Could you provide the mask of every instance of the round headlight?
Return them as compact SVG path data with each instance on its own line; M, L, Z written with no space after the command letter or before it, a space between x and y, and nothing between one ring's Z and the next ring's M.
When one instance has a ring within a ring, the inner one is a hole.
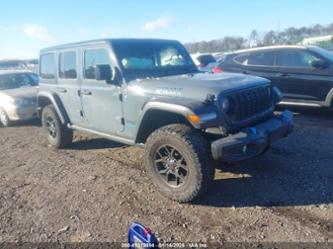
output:
M226 113L227 112L228 112L230 106L230 102L228 98L224 98L226 99L223 99L222 104L221 108L222 106L222 112Z
M22 99L16 99L15 98L14 103L16 106L20 106L24 104L23 103Z
M29 101L28 100L24 98L19 98L21 99L15 99L14 104L17 106L28 106L29 105Z

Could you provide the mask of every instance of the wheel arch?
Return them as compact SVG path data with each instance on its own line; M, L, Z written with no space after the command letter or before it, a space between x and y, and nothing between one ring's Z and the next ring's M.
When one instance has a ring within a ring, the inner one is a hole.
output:
M177 123L182 124L184 124L193 127L193 126L186 118L186 113L180 111L176 112L175 111L158 108L153 108L147 109L143 116L140 123L137 133L135 141L137 143L145 143L150 134L156 130L164 126Z
M38 109L38 113L39 117L41 117L41 113L44 107L51 104L53 105L57 113L62 124L66 124L71 122L70 121L68 116L62 103L60 99L57 95L47 92L39 92L37 96Z

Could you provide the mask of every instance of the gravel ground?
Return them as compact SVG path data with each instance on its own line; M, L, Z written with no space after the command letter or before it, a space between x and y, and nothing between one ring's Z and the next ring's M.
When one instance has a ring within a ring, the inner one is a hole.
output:
M214 185L205 198L193 204L179 204L162 197L154 188L146 175L142 164L143 152L140 148L128 147L84 134L75 134L75 142L70 149L56 151L47 147L42 131L38 124L24 124L9 128L0 128L0 242L24 241L37 242L60 241L74 242L113 241L127 241L126 233L131 222L137 220L150 227L162 241L203 241L219 242L224 241L273 242L333 242L333 116L331 112L316 110L297 110L295 131L292 135L274 145L271 150L261 157L234 165L222 166L217 170Z

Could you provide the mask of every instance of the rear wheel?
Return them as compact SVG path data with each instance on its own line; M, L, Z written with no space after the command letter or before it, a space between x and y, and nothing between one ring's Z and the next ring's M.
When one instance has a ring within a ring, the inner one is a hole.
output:
M68 128L63 124L61 122L55 109L53 105L48 105L43 109L42 116L42 125L44 130L47 137L48 144L52 147L55 148L63 148L71 144L72 143L73 135L73 131Z
M7 127L11 125L11 123L6 112L3 108L0 108L0 126Z
M198 132L185 125L179 124L164 126L151 134L146 143L145 154L145 165L152 178L154 184L162 194L169 198L179 202L189 202L203 195L209 188L213 180L215 170L213 166L213 161L211 157L210 148L209 144L203 136Z

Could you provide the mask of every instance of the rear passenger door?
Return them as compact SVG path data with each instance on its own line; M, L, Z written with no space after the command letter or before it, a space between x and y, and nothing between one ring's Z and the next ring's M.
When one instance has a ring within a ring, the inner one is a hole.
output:
M79 124L81 121L81 103L80 98L78 94L79 88L79 80L80 82L78 71L78 50L72 49L58 52L58 81L55 90L60 98L62 103L63 104L72 124Z
M119 133L123 130L124 126L122 111L122 104L120 95L121 93L121 88L120 86L108 83L104 80L99 82L95 78L95 69L96 65L108 65L112 66L110 55L110 48L106 46L95 47L82 49L81 53L83 65L82 64L83 70L80 92L83 112L83 120L82 125L87 128L100 132L108 134L115 134Z
M305 49L284 49L279 51L278 56L279 76L278 85L283 94L286 99L304 100L315 101L324 101L328 92L330 89L327 79L330 74L329 69L316 69L312 67L311 62L315 60L322 60L322 58L315 54Z
M248 52L240 54L233 59L235 63L239 65L240 69L240 73L257 76L265 78L270 80L273 84L277 84L277 78L276 57L276 51L272 50L264 50L260 51L256 51Z

